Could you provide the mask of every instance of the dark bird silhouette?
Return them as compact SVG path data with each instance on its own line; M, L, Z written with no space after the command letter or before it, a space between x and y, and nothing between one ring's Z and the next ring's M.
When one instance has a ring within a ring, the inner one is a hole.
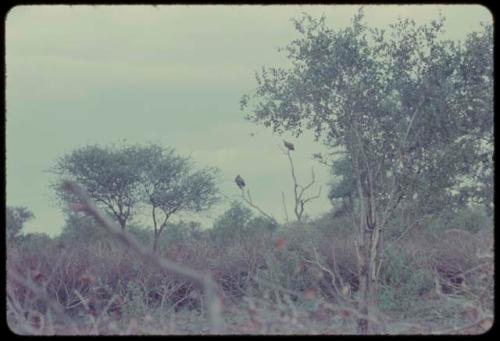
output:
M287 149L292 151L295 150L294 145L291 143L284 140L284 144Z
M241 190L245 187L245 183L243 179L240 175L237 175L235 179L235 181L237 185Z

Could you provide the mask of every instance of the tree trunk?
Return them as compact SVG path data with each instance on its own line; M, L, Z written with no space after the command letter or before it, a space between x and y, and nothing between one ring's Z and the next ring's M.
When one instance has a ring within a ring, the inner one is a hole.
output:
M382 224L378 221L375 197L375 176L373 169L378 168L367 157L367 153L365 147L354 123L348 136L346 143L348 151L352 159L353 172L356 179L356 185L360 203L359 214L359 225L358 238L355 242L356 251L358 262L358 276L359 280L358 301L358 310L361 315L357 323L357 332L360 334L370 334L375 332L372 319L377 306L378 288L378 267L381 251L379 243Z
M373 322L368 319L376 309L378 301L378 265L380 261L380 249L379 245L380 241L380 226L373 226L370 229L366 219L361 219L361 235L356 247L358 259L359 292L358 309L363 316L358 319L357 330L358 334L369 334L374 332ZM370 214L370 210L363 210L366 218Z
M126 220L124 219L120 219L119 217L119 224L122 230L124 231L126 227Z
M156 233L154 233L153 248L153 252L156 253L158 252L159 233L154 232Z

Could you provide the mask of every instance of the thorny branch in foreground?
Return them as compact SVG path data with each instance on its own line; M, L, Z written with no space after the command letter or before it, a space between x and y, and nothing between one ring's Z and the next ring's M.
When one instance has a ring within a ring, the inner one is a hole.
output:
M63 185L65 190L69 191L77 197L83 205L82 210L92 216L105 230L109 235L119 241L125 246L132 250L141 257L143 261L156 267L164 271L172 272L192 282L204 290L205 296L208 303L208 312L211 325L211 332L215 334L220 333L222 326L220 301L216 291L215 283L209 274L204 275L191 269L155 255L143 247L130 235L123 231L100 210L96 206L82 187L72 181L66 181Z

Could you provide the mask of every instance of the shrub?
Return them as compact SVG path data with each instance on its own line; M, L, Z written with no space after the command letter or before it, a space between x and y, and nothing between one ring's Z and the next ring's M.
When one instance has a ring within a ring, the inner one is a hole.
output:
M488 215L484 208L478 206L476 207L467 207L457 210L446 210L442 212L428 224L427 229L436 233L452 228L466 231L472 233L476 233L485 228L488 228L492 223L492 217Z
M414 257L403 248L398 247L391 248L386 252L380 275L382 283L379 295L380 308L383 310L398 313L403 313L411 310L410 308L425 294L431 291L434 286L433 273L431 268L423 266L419 261L419 259Z

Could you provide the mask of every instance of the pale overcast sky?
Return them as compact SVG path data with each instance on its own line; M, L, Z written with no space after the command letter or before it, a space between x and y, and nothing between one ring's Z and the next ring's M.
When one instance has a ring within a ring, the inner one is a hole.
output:
M62 214L52 201L53 196L49 187L51 176L47 172L58 156L89 143L106 144L125 140L132 143L153 142L173 147L182 155L190 155L201 166L217 166L222 172L221 189L228 201L239 196L239 191L232 179L239 173L244 177L250 189L254 202L282 221L284 217L280 193L285 190L289 214L292 210L292 187L287 158L277 149L282 143L282 137L274 135L269 130L246 121L239 107L240 97L255 87L254 71L263 66L286 65L286 57L276 50L298 36L289 19L304 12L319 16L324 13L330 26L339 28L347 25L359 6L334 5L276 6L20 6L10 10L6 20L6 80L7 204L13 206L28 206L37 218L27 224L25 232L43 232L54 235L60 232L64 222ZM478 5L466 6L405 5L401 6L365 6L365 19L370 25L383 27L393 22L399 16L412 18L419 24L437 18L439 8L446 18L446 38L463 39L467 33L480 29L480 22L491 23L492 17L487 9ZM311 165L315 166L318 185L323 184L322 198L314 202L306 211L314 216L328 211L327 186L330 179L328 170L311 160L311 154L325 150L308 135L297 139L289 138L296 146L295 159L299 180L303 182L309 181ZM207 224L227 207L222 205L199 218Z

